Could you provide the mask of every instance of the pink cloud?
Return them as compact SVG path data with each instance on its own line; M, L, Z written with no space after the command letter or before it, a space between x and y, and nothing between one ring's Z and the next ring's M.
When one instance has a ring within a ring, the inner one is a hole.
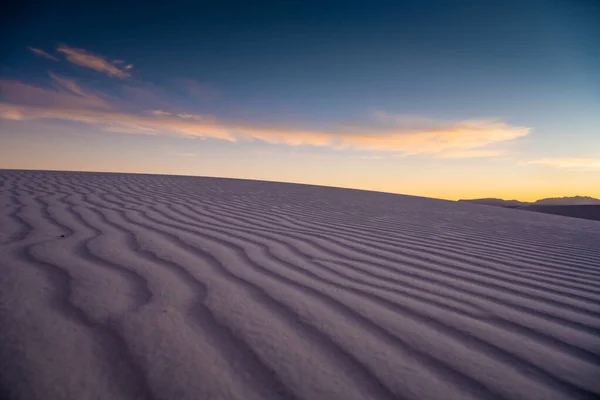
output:
M152 115L157 116L168 116L172 115L172 113L160 110L152 110L151 113Z
M77 48L72 48L65 45L61 45L57 49L60 53L64 54L67 60L72 63L83 67L92 69L99 72L105 73L109 76L123 79L131 76L128 71L133 67L132 63L123 67L119 67L121 62L110 61L100 56L91 53L83 49Z
M99 106L105 108L110 108L109 104L104 100L100 94L94 94L87 90L82 88L77 82L71 79L65 78L57 75L51 72L48 73L52 80L55 85L60 89L64 89L72 93L81 97L85 97L88 101L95 102Z
M36 48L28 47L28 49L36 55L41 57L55 61L59 61L60 60L56 57L40 49Z
M63 90L55 90L43 88L14 81L0 80L0 99L7 104L16 104L25 105L29 107L55 108L78 109L106 109L112 107L100 97L84 93L82 89L77 86L75 82L68 80L64 80L54 75L53 81Z
M25 120L25 116L21 113L19 107L15 107L1 103L0 104L0 119L19 121Z
M274 144L319 146L343 150L375 151L406 155L426 154L441 157L492 157L502 154L499 149L489 147L512 141L529 134L530 128L513 126L501 121L491 120L467 120L450 122L424 118L418 120L405 120L400 116L382 126L380 121L376 120L355 124L350 130L346 124L326 130L301 129L288 126L259 126L250 122L236 122L218 119L212 116L157 110L140 113L124 112L113 104L107 106L96 96L86 96L86 92L70 80L52 78L69 92L60 92L16 82L0 81L3 101L0 105L0 117L15 120L55 119L80 122L102 126L106 131L115 132L209 138L231 141L258 140Z

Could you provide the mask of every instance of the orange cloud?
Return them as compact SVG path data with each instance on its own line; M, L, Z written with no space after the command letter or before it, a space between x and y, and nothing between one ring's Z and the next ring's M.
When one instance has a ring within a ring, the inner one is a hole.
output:
M19 121L23 120L26 118L25 117L21 112L18 107L11 107L9 104L8 106L2 103L0 103L0 119Z
M432 120L431 124L435 124L436 128L426 128L420 129L413 127L407 130L401 127L391 128L372 134L349 134L343 135L338 146L342 148L349 148L382 151L396 151L406 154L438 154L444 157L477 157L497 155L498 150L481 149L487 146L516 139L525 136L530 132L529 128L512 126L503 122L490 120L470 120L444 123Z
M369 121L353 126L343 125L324 130L299 129L294 127L258 126L254 124L219 120L213 116L155 110L139 114L121 111L114 105L108 105L99 97L90 95L74 82L51 75L53 81L70 92L69 93L50 90L16 82L0 81L0 86L4 102L0 103L0 117L16 120L51 119L82 122L101 126L106 131L114 132L210 138L232 141L247 140L259 140L269 143L297 146L306 145L363 151L373 151L407 155L426 154L442 157L487 157L499 155L499 150L492 150L486 147L514 140L529 134L530 128L513 126L500 121L486 120L469 120L453 122L446 122L423 118L415 120L406 121L400 116L382 126L380 121Z
M55 61L59 61L60 60L56 57L40 49L29 47L27 48L36 55L41 57Z
M129 72L126 72L134 66L132 64L126 65L122 67L118 66L123 63L118 60L112 62L100 56L91 53L83 49L69 47L65 45L61 45L56 50L65 55L67 61L80 66L92 69L96 71L105 73L109 76L123 79L131 76Z

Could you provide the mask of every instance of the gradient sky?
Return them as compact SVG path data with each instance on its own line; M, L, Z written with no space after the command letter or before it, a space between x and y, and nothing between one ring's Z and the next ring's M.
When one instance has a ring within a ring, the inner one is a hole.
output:
M545 197L584 195L600 197L600 1L423 0L415 1L223 1L150 4L143 2L93 2L76 5L21 2L0 17L0 168L138 172L229 177L285 181L368 189L443 198L503 197L530 200Z

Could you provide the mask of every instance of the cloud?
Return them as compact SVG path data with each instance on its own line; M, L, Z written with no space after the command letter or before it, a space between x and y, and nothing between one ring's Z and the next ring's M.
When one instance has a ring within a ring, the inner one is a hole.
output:
M61 77L51 72L47 73L55 84L60 87L65 88L75 94L86 97L86 94L84 92L74 80L69 79Z
M160 110L152 110L151 113L152 115L157 116L168 116L172 115L172 113Z
M27 48L36 55L41 57L55 61L59 61L60 60L56 57L40 49L29 47Z
M513 126L501 121L491 120L467 120L451 122L440 121L432 119L421 128L414 126L407 128L405 124L381 130L377 125L373 129L376 133L343 134L335 147L379 151L388 151L399 152L406 155L425 154L436 154L443 157L458 156L462 157L483 156L483 148L491 145L514 140L529 134L531 128ZM487 156L496 155L486 148ZM369 132L368 127L364 126L365 131ZM428 127L432 124L436 127Z
M100 56L91 53L83 49L69 47L65 45L61 45L56 50L65 55L67 61L80 66L92 69L96 71L105 73L109 76L123 79L131 76L128 71L134 66L131 64L120 67L122 60L110 61Z
M4 107L2 103L0 103L0 119L19 121L23 120L26 118L24 116L18 108Z
M593 170L600 169L600 158L546 158L544 159L529 161L528 164L536 164L558 168L576 170Z
M74 80L62 77L59 76L49 71L49 75L56 87L60 89L64 89L78 96L86 98L90 102L95 104L99 107L106 108L110 108L110 105L104 100L100 94L96 94L84 89Z
M282 144L294 146L307 145L345 150L372 151L380 153L407 155L425 154L440 157L490 157L499 155L499 150L487 148L523 137L530 132L530 128L513 126L501 121L486 120L443 121L423 117L415 118L399 116L386 116L383 124L381 118L371 118L359 123L343 124L322 130L304 129L293 126L260 125L247 121L220 120L213 116L158 110L135 113L121 110L116 104L107 104L98 96L94 96L70 80L51 75L53 81L64 91L57 91L16 82L0 81L0 91L2 95L0 106L0 117L19 120L54 119L80 122L101 126L105 131L114 132L161 135L175 135L189 137L222 139L233 142L239 141L258 140L273 144Z
M72 80L64 79L52 74L50 75L58 89L43 88L14 81L0 80L0 100L7 103L3 107L6 111L8 105L14 104L21 105L27 105L19 108L23 109L34 108L47 109L52 109L56 108L76 110L101 109L107 109L112 108L106 101L99 97L85 92Z
M215 122L215 116L184 113L177 113L179 114L175 114L180 118L190 120L202 121L209 122Z

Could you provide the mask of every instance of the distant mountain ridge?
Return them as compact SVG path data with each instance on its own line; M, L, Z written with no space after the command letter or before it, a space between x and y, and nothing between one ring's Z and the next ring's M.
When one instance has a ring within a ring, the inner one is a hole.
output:
M576 196L572 197L550 198L540 199L533 203L535 205L552 205L556 206L563 205L567 206L576 205L600 205L600 199L593 198L588 196Z
M586 219L600 221L600 199L593 198L588 196L576 196L572 197L550 198L541 199L531 203L514 200L507 200L495 198L488 198L464 200L459 200L459 202L463 202L523 210Z
M467 202L480 204L513 208L516 207L522 207L531 205L542 206L563 206L586 205L600 205L600 199L587 196L575 196L571 197L566 197L546 198L537 200L534 202L524 202L516 200L507 200L496 198L465 199L458 200L460 202Z

